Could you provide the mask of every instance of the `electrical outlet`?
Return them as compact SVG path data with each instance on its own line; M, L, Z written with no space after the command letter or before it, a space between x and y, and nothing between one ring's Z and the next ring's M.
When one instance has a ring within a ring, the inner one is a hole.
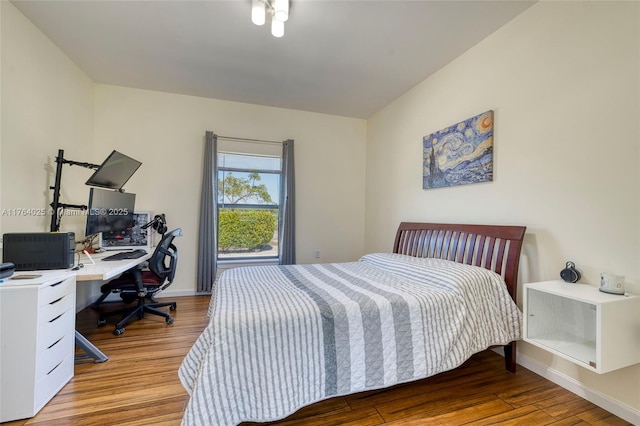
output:
M315 257L316 259L320 258L320 250L315 250Z

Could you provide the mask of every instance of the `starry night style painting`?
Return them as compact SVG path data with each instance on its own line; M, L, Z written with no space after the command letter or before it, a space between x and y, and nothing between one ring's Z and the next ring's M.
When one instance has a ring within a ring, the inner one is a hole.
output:
M493 180L493 111L489 110L483 113L423 137L423 189L427 189L461 185L491 181Z

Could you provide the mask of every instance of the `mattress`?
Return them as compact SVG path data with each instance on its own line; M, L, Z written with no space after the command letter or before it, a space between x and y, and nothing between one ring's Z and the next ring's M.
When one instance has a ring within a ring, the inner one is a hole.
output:
M303 406L334 396L381 388L430 376L457 367L475 353L495 345L505 345L522 337L522 315L509 295L502 277L486 269L445 260L420 258L390 253L376 253L363 256L359 261L346 263L246 267L227 270L220 277L213 292L209 310L210 321L185 358L179 370L180 380L190 396L182 421L182 425L234 425L244 421L269 421L285 417Z

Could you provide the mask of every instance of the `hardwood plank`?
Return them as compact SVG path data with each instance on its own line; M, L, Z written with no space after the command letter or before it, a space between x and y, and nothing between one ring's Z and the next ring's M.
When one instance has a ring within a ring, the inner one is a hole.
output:
M491 399L496 398L495 393L505 389L529 389L534 386L535 376L524 374L512 374L505 372L503 363L494 364L491 369L470 364L461 368L426 379L417 384L412 384L403 389L403 394L397 398L383 402L374 402L381 415L387 420L391 420L403 415L414 415L407 413L426 412L431 409L424 405L446 406L451 401L461 400L465 402L471 399L485 397ZM378 395L377 400L383 399Z
M567 391L551 382L540 382L537 386L527 389L515 389L500 393L499 396L510 404L515 407L519 407L532 404L540 400L557 397L564 394Z
M479 407L483 407L486 412L485 416L512 409L512 407L494 395L486 395L477 397L473 397L466 393L462 396L458 396L454 394L442 394L436 398L422 402L414 398L409 401L398 400L388 403L377 405L376 408L387 423L391 423L395 420L409 418L419 418L428 419L430 423L436 418L442 416L454 416L467 417L466 410L475 410Z
M621 419L620 419L603 409L592 404L592 408L586 411L580 412L577 416L585 421L591 425L610 425L614 426L621 425L628 425L628 423Z
M492 351L482 351L458 368L429 378L384 389L328 399L301 409L285 419L267 424L280 426L335 425L362 426L374 425L478 424L628 425L624 421L522 367L514 374L505 372L503 358ZM175 319L173 325L167 325L162 318L147 317L126 326L126 332L121 336L113 336L113 323L97 328L98 311L88 308L77 314L77 328L111 358L108 362L97 364L87 360L75 365L75 377L34 418L4 423L3 426L43 425L98 426L112 425L127 426L179 426L188 395L179 382L177 371L184 357L207 323L208 296L177 297L178 309L172 313ZM118 309L122 304L117 303L106 306L105 310ZM243 426L258 425L246 422Z
M554 422L554 418L536 407L532 405L517 408L483 418L473 422L474 426L492 425L496 424L505 425L537 425L548 424Z
M550 415L556 419L560 419L572 417L576 413L588 411L596 407L595 405L566 390L565 394L552 398L535 402L534 405Z
M166 424L175 426L181 422L181 412L187 399L183 395L169 398L143 402L128 401L130 403L117 406L106 407L99 404L95 405L88 405L85 411L74 414L68 413L64 416L49 417L45 416L38 416L37 420L26 423L28 425L63 425L101 426L114 424L131 426L138 425L142 426ZM113 423L116 418L118 423Z
M576 416L574 416L563 419L550 423L548 423L548 425L559 426L591 426L591 425L583 420Z
M287 417L287 422L280 421L279 424L293 424L301 419L308 419L316 417L342 413L352 411L344 397L335 397L301 408L293 414ZM254 423L246 422L241 425L247 426L261 424L270 424L268 423Z
M310 416L303 416L296 418L288 418L285 420L273 423L253 423L253 425L259 424L264 425L276 424L280 426L343 426L347 425L360 426L372 426L382 424L383 420L373 407L368 407L355 410L341 411L337 413L332 412L321 414L317 414ZM249 423L242 423L241 426L249 426Z

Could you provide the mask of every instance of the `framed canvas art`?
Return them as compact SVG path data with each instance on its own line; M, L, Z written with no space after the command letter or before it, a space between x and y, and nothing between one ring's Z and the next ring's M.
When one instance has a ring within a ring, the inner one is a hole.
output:
M493 177L493 111L489 110L483 113L423 137L423 189L436 188L492 181Z

